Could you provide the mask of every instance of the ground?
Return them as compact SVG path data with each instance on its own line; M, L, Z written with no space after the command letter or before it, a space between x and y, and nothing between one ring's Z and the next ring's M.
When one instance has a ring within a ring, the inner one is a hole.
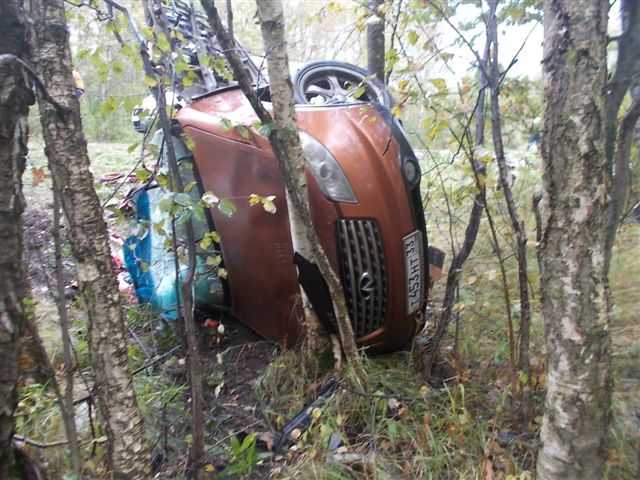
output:
M326 377L320 365L308 363L298 352L284 352L227 317L222 317L226 332L220 343L202 331L205 372L207 469L211 478L228 464L247 473L243 478L464 478L505 478L510 474L523 479L533 469L544 384L540 315L534 310L533 358L536 366L532 399L537 413L524 430L513 427L514 408L509 389L503 321L499 298L495 296L495 265L483 254L482 245L465 270L465 279L460 304L462 332L458 355L449 356L458 381L437 390L425 384L410 352L365 359L366 379L352 382L349 372L333 399L313 413L312 426L284 450L274 455L268 449L278 431L311 400ZM616 301L612 326L616 386L614 398L614 423L609 461L609 478L635 478L640 431L640 326L637 320L637 306L640 302L640 258L634 253L640 240L639 225L624 225L618 239L612 272L612 290ZM136 375L136 387L143 412L159 478L182 478L189 440L188 390L184 358L180 350ZM54 364L59 367L61 354L55 306L50 294L53 280L53 247L50 233L52 211L49 178L40 179L44 160L40 145L33 145L25 177L25 254L39 328ZM174 325L168 325L138 305L128 305L131 367L138 368L179 344ZM64 436L51 392L30 380L23 386L17 432L46 443ZM124 144L89 144L93 167L101 198L106 199L121 182L99 183L110 172L128 173L136 156ZM82 310L72 303L73 335L82 370L89 374ZM68 469L63 448L50 448L42 458L53 473ZM97 478L100 474L101 442L85 446L87 467ZM85 404L76 411L82 438L91 439L91 424ZM64 248L66 289L72 300L73 265L68 247ZM242 451L231 444L234 437L241 443L251 434L256 434L256 442L247 441L250 449ZM86 378L78 378L76 399L87 395ZM124 182L116 200L130 185ZM435 291L436 306L440 290Z

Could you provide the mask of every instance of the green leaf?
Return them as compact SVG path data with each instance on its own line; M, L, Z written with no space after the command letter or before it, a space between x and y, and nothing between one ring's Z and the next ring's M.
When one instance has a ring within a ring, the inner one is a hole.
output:
M418 34L413 30L412 30L408 32L408 40L411 45L415 45L418 42L419 38Z
M269 213L274 214L277 212L277 209L274 202L266 199L263 202L263 207L265 211Z
M230 217L237 211L237 209L235 205L231 200L227 199L222 199L218 204L218 210L222 212L225 216Z
M170 194L165 196L159 201L158 206L161 212L169 212L173 206L174 202L173 199L173 195Z
M147 87L152 88L158 85L158 80L152 76L146 75L144 77L144 82Z
M161 236L166 236L166 233L164 229L164 222L160 221L153 224L153 231L157 234Z
M176 193L174 197L174 202L184 207L187 207L191 205L192 201L190 196L186 193Z
M240 449L240 443L237 437L235 435L231 438L230 443L230 445L235 455Z
M240 452L244 451L251 447L255 442L255 438L256 436L255 432L246 436L243 441L241 447Z
M225 118L224 118L222 119L221 120L221 124L222 128L225 132L230 130L233 128L233 124L232 123L229 119Z
M236 125L235 129L241 137L248 140L251 136L250 130L244 125Z
M442 78L437 78L435 79L430 79L430 82L435 86L438 91L438 93L445 93L447 90L447 86L446 81Z
M199 245L203 250L207 250L212 244L212 241L210 237L206 235L200 240Z
M358 99L363 96L366 92L366 88L365 85L361 84L353 91L353 92L352 96L357 99Z
M274 123L273 122L269 122L267 123L263 123L258 129L258 133L266 137L270 137L274 127Z
M166 34L162 33L160 33L157 37L157 45L160 50L165 53L169 52L170 48L170 44Z
M107 115L117 110L118 104L116 98L112 96L108 96L106 100L100 105L99 111L101 115Z
M176 60L175 65L175 69L176 73L180 74L180 73L189 71L190 69L189 64L182 58L180 57Z
M142 168L135 171L136 178L141 182L146 182L151 176L151 172L144 168Z
M197 187L197 182L195 181L191 181L184 186L184 191L187 192L191 192L196 185Z
M137 149L140 144L140 141L138 141L128 146L127 151L128 153L132 153L135 149Z
M209 266L218 267L216 266L220 265L222 259L220 255L215 255L217 256L208 256L206 259L206 264Z
M206 220L204 210L202 206L198 204L195 204L193 208L193 214L196 219L201 222L205 222Z
M195 143L194 143L193 139L187 136L183 136L182 139L186 147L191 151L193 151L195 147Z
M143 26L140 30L140 31L145 38L150 41L153 37L153 31L151 27L147 26Z
M192 216L192 211L188 209L184 209L180 215L176 217L175 225L181 225L187 222Z
M122 62L118 60L114 60L111 64L111 68L113 72L117 74L121 74L124 70L124 66Z
M161 172L156 175L156 180L157 182L162 188L167 189L169 185L169 178L167 174Z

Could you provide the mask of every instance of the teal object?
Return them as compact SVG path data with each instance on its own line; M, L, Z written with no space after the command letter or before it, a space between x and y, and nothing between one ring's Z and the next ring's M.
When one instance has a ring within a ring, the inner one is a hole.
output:
M172 230L172 222L168 215L160 210L159 204L168 192L157 184L144 186L135 196L137 230L145 233L128 237L124 245L124 257L126 266L132 278L140 303L147 303L165 319L174 320L178 317L178 308L183 300L183 286L187 273L187 265L178 265L178 275L176 276L176 261L175 256L164 235L159 234L152 226L162 225L163 230L170 238ZM222 283L214 270L206 264L206 258L218 252L204 251L197 246L198 242L210 229L206 218L201 218L191 215L196 243L196 266L193 286L194 290L194 303L196 308L207 309L223 304L224 298ZM182 179L185 185L195 181L193 158L191 153L179 139L172 137ZM161 130L154 137L151 143L160 146L163 153L160 166L166 165L167 160L164 151ZM178 217L174 223L176 238L180 241L184 241L185 234L183 224ZM197 181L196 186L188 194L194 202L200 198L203 192ZM177 276L180 283L179 288L175 288Z

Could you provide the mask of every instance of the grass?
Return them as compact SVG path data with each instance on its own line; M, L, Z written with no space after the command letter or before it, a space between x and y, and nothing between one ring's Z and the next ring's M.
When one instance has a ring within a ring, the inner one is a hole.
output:
M276 478L289 479L394 479L401 478L414 479L479 478L488 461L496 473L519 475L531 467L532 457L526 446L517 441L501 446L500 426L506 427L507 417L486 408L487 385L477 379L440 389L433 389L423 383L407 352L372 358L363 358L366 374L364 384L355 383L349 373L336 394L321 410L315 413L312 425L282 457L283 465L276 467ZM284 352L267 370L257 387L263 398L270 399L268 414L275 425L281 427L285 418L289 418L302 407L307 385L304 379L309 370L300 366L305 363L297 352ZM331 438L341 438L342 446L337 449L328 448Z
M496 260L492 253L486 231L482 229L474 253L465 267L459 305L461 333L459 355L451 358L462 382L440 390L426 386L409 353L363 358L366 376L361 384L348 374L337 394L316 413L311 427L288 449L274 458L259 458L271 468L275 479L377 479L418 478L449 479L486 478L490 471L494 478L530 479L535 463L536 436L541 417L535 417L522 437L514 427L507 369L508 353L504 308ZM635 412L640 411L640 324L636 307L640 304L640 256L635 252L640 240L640 225L624 225L620 231L613 260L611 282L615 304L612 321L613 361L616 382L608 473L608 478L629 479L635 478L640 428L633 420ZM283 352L265 371L254 386L270 424L277 430L304 407L326 372L320 366L303 358L300 352ZM163 375L141 376L136 386L145 415L153 420L160 410L179 428L170 435L174 451L183 451L187 444L182 390L184 386ZM53 399L37 384L21 389L18 424L20 433L43 440L57 440L63 435ZM95 178L114 171L127 172L138 153L128 153L126 144L88 144ZM50 213L51 194L48 179L34 187L30 178L31 169L45 166L41 145L33 143L24 184L28 207ZM537 372L543 377L543 334L537 289L533 287L532 352ZM39 322L52 350L59 343L54 311L43 293L37 312ZM466 219L469 190L450 190L456 217L453 235L459 235ZM440 216L447 214L443 209L430 217L430 232L436 245L449 248L448 229ZM524 206L536 186L535 175L520 177L517 197ZM500 237L510 255L508 229L498 201L491 201L500 225ZM506 262L513 307L517 310L517 285L515 264L512 258ZM532 287L538 285L534 244L529 247ZM542 407L542 382L533 397L539 415ZM132 364L139 365L142 359L139 348L131 347ZM163 432L150 428L150 441L157 442ZM525 211L528 233L532 236L532 217ZM109 194L111 186L101 186L99 193L103 199ZM141 328L139 316L131 316L133 328ZM433 293L436 300L442 295L443 281ZM438 195L431 200L431 206L444 204ZM340 438L340 448L330 448L329 442ZM64 452L56 448L59 461L64 465ZM232 454L226 446L220 452Z

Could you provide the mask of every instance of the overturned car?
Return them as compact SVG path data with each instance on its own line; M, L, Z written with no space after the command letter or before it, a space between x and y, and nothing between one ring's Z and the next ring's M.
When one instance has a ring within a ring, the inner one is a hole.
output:
M391 99L385 88L360 68L340 62L313 62L299 70L294 79L297 120L307 163L308 190L314 226L330 262L342 281L357 344L380 352L403 348L412 338L425 304L426 292L432 279L439 274L443 259L437 250L428 248L424 214L420 190L421 168L399 121L390 113ZM254 126L257 117L236 83L203 72L202 79L213 78L214 86L203 81L202 90L176 106L174 143L185 183L195 184L189 195L197 198L208 192L233 202L233 212L210 207L203 219L194 218L197 241L205 238L208 232L217 231L221 262L227 274L223 278L206 265L205 252L199 251L195 289L196 307L202 311L224 309L261 335L287 346L294 345L303 335L299 297L299 273L290 232L283 179L267 138L228 125ZM151 230L142 238L135 236L126 241L125 255L139 300L149 302L166 316L173 317L177 308L175 259L168 254L166 246ZM133 197L139 222L158 223L157 209L163 188L152 180ZM243 49L247 71L251 74L260 97L268 106L270 99L269 85ZM185 5L169 12L170 23L189 39L191 22L181 21L181 16L193 16ZM250 206L247 200L250 196L275 197L272 214ZM326 290L321 276L310 276L305 289ZM134 115L134 127L143 133L150 127L137 110ZM202 36L209 48L216 52L215 37L210 32ZM207 32L206 22L202 22L201 31ZM159 136L160 145L167 141Z

